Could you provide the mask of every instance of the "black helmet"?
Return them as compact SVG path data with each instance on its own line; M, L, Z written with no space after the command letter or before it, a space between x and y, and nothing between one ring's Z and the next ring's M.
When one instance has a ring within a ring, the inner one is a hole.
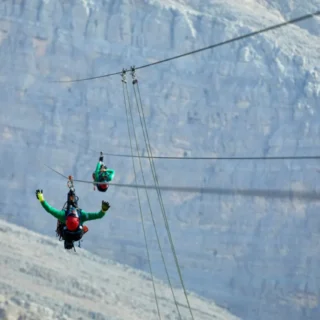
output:
M67 196L67 201L69 204L70 205L75 206L73 207L78 207L78 197L76 195L74 190L70 189ZM74 197L73 201L72 199L71 201L70 197Z
M68 193L68 197L73 196L75 196L75 194L74 190L70 189Z

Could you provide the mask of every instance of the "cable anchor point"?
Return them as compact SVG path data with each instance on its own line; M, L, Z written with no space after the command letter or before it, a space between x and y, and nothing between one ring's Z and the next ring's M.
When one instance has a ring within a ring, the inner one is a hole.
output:
M73 183L73 178L70 174L68 177L68 180L67 185L70 190L75 191L75 189Z
M133 85L138 83L138 82L137 78L136 80L135 69L136 71L135 66L132 66L130 70L131 70L131 75L133 80L132 83Z
M126 74L127 70L123 68L121 75L122 79L121 81L124 83L127 83L126 76Z

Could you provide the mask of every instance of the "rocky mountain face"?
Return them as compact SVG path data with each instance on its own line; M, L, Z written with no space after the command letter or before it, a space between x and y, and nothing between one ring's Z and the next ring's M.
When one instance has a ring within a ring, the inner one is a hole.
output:
M77 248L75 252L61 250L60 245L53 239L0 220L0 241L2 249L0 254L1 258L0 267L1 272L0 303L0 318L4 320L18 319L23 320L52 320L87 319L116 320L135 319L140 320L159 319L151 279L148 274L97 256L81 248ZM191 317L185 302L182 290L174 288L178 309L175 305L170 288L161 281L155 279L155 285L160 315L164 319L179 319L178 310L183 320ZM212 319L227 320L234 320L239 319L211 302L191 293L189 299L193 306L192 311L195 318L208 320Z
M35 197L35 189L41 188L50 205L61 208L66 200L67 187L65 180L44 166L48 165L66 175L72 174L75 178L89 181L101 151L130 154L130 144L120 75L82 82L51 82L83 78L116 72L133 65L140 66L239 36L319 9L320 1L278 1L250 0L162 1L150 0L84 1L1 1L0 8L1 106L0 157L1 218L53 237L56 221L42 209ZM190 157L221 156L261 156L316 155L320 143L319 134L320 58L319 17L223 46L137 71L141 94L153 155ZM162 192L172 236L186 287L222 305L243 319L317 319L319 312L319 203L291 198L279 199ZM228 161L202 160L154 160L160 185L244 188L319 190L319 160ZM88 223L89 231L83 244L85 248L108 258L148 272L148 262L145 248L136 190L112 187L104 194L94 192L91 184L77 183L76 188L82 209L93 211L100 209L102 199L109 201L112 207L102 221ZM150 197L162 247L172 281L180 285L156 193L152 190ZM152 264L156 275L166 280L163 266L144 190L140 192ZM131 158L104 157L107 165L116 171L115 182L135 183ZM129 74L128 83L139 147L147 155ZM142 163L148 185L153 183L149 162L143 158ZM142 183L139 162L135 161L138 172L138 182Z

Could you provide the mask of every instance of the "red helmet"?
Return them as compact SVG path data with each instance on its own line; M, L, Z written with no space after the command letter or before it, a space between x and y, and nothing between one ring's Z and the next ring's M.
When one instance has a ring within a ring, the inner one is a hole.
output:
M66 226L68 230L73 231L77 230L79 226L80 222L79 216L77 211L76 208L72 207L69 210L68 214L66 218Z

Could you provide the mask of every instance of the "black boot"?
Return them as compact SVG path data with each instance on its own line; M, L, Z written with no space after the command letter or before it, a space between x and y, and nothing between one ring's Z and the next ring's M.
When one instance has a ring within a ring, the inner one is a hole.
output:
M67 250L69 250L73 248L74 246L73 242L71 241L69 241L65 240L64 243L64 248Z

